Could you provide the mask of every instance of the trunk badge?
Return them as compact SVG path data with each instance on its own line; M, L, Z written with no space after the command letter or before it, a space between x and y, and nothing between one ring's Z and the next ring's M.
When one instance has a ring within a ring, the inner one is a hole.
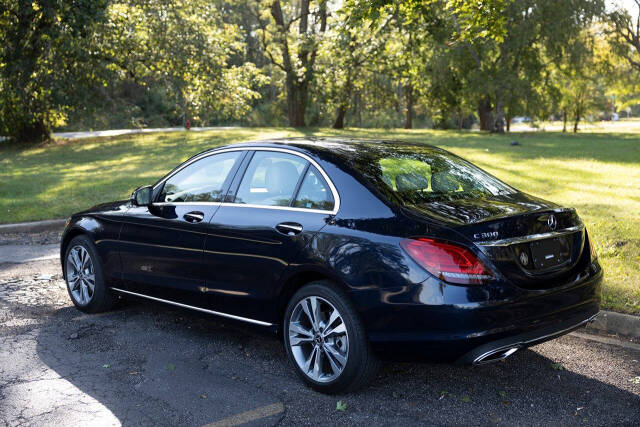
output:
M497 232L487 232L475 233L473 236L474 239L497 239L499 235L500 234L496 231Z

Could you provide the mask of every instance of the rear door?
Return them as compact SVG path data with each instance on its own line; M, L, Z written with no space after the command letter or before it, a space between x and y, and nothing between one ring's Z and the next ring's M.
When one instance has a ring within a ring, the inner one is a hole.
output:
M220 205L222 197L226 192L246 152L238 150L205 155L187 163L158 184L154 190L154 202L149 206L131 207L121 233L121 257L123 265L123 277L127 290L164 299L194 304L198 302L198 290L205 282L202 260L207 227L209 222Z
M230 190L230 195L213 217L205 244L204 260L206 275L206 286L203 290L209 308L251 319L270 321L275 308L273 302L277 282L285 268L325 224L338 209L339 198L335 189L319 166L310 158L294 151L274 149L261 149L253 151L244 171L238 174Z

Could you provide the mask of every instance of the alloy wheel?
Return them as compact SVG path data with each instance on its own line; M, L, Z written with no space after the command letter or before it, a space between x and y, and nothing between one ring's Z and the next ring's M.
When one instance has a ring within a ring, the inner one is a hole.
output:
M323 298L315 296L310 296L301 300L293 310L289 322L288 336L290 349L298 366L306 376L315 381L325 383L336 379L343 371L347 363L349 347L349 340L346 326L339 312L333 305Z
M93 263L90 255L86 248L80 245L75 245L69 252L67 256L66 271L67 285L72 296L77 303L84 306L90 302L94 294L95 288L95 273Z

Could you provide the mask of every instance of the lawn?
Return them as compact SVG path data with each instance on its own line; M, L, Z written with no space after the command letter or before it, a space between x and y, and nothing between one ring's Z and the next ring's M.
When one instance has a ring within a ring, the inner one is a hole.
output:
M597 250L605 271L604 307L620 311L640 314L640 134L605 132L598 130L576 135L551 132L524 132L501 136L470 132L415 130L361 130L335 131L327 129L313 129L299 131L287 128L245 129L149 134L62 142L21 150L11 146L0 146L0 223L4 223L66 217L73 212L103 201L126 198L134 187L152 183L176 165L190 156L207 148L239 141L289 136L316 135L393 138L433 144L447 149L470 160L517 188L534 195L577 209L595 239ZM520 141L518 146L509 145L513 139Z

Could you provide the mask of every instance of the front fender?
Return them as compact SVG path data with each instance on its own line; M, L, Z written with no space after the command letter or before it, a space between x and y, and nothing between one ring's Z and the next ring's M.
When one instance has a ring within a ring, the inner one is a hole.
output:
M96 248L105 278L119 279L122 268L119 250L117 244L122 226L121 222L111 218L98 217L86 214L82 215L74 216L70 219L62 234L60 249L60 253L63 276L66 280L64 265L66 251L69 244L73 238L79 235L86 235L92 242Z

